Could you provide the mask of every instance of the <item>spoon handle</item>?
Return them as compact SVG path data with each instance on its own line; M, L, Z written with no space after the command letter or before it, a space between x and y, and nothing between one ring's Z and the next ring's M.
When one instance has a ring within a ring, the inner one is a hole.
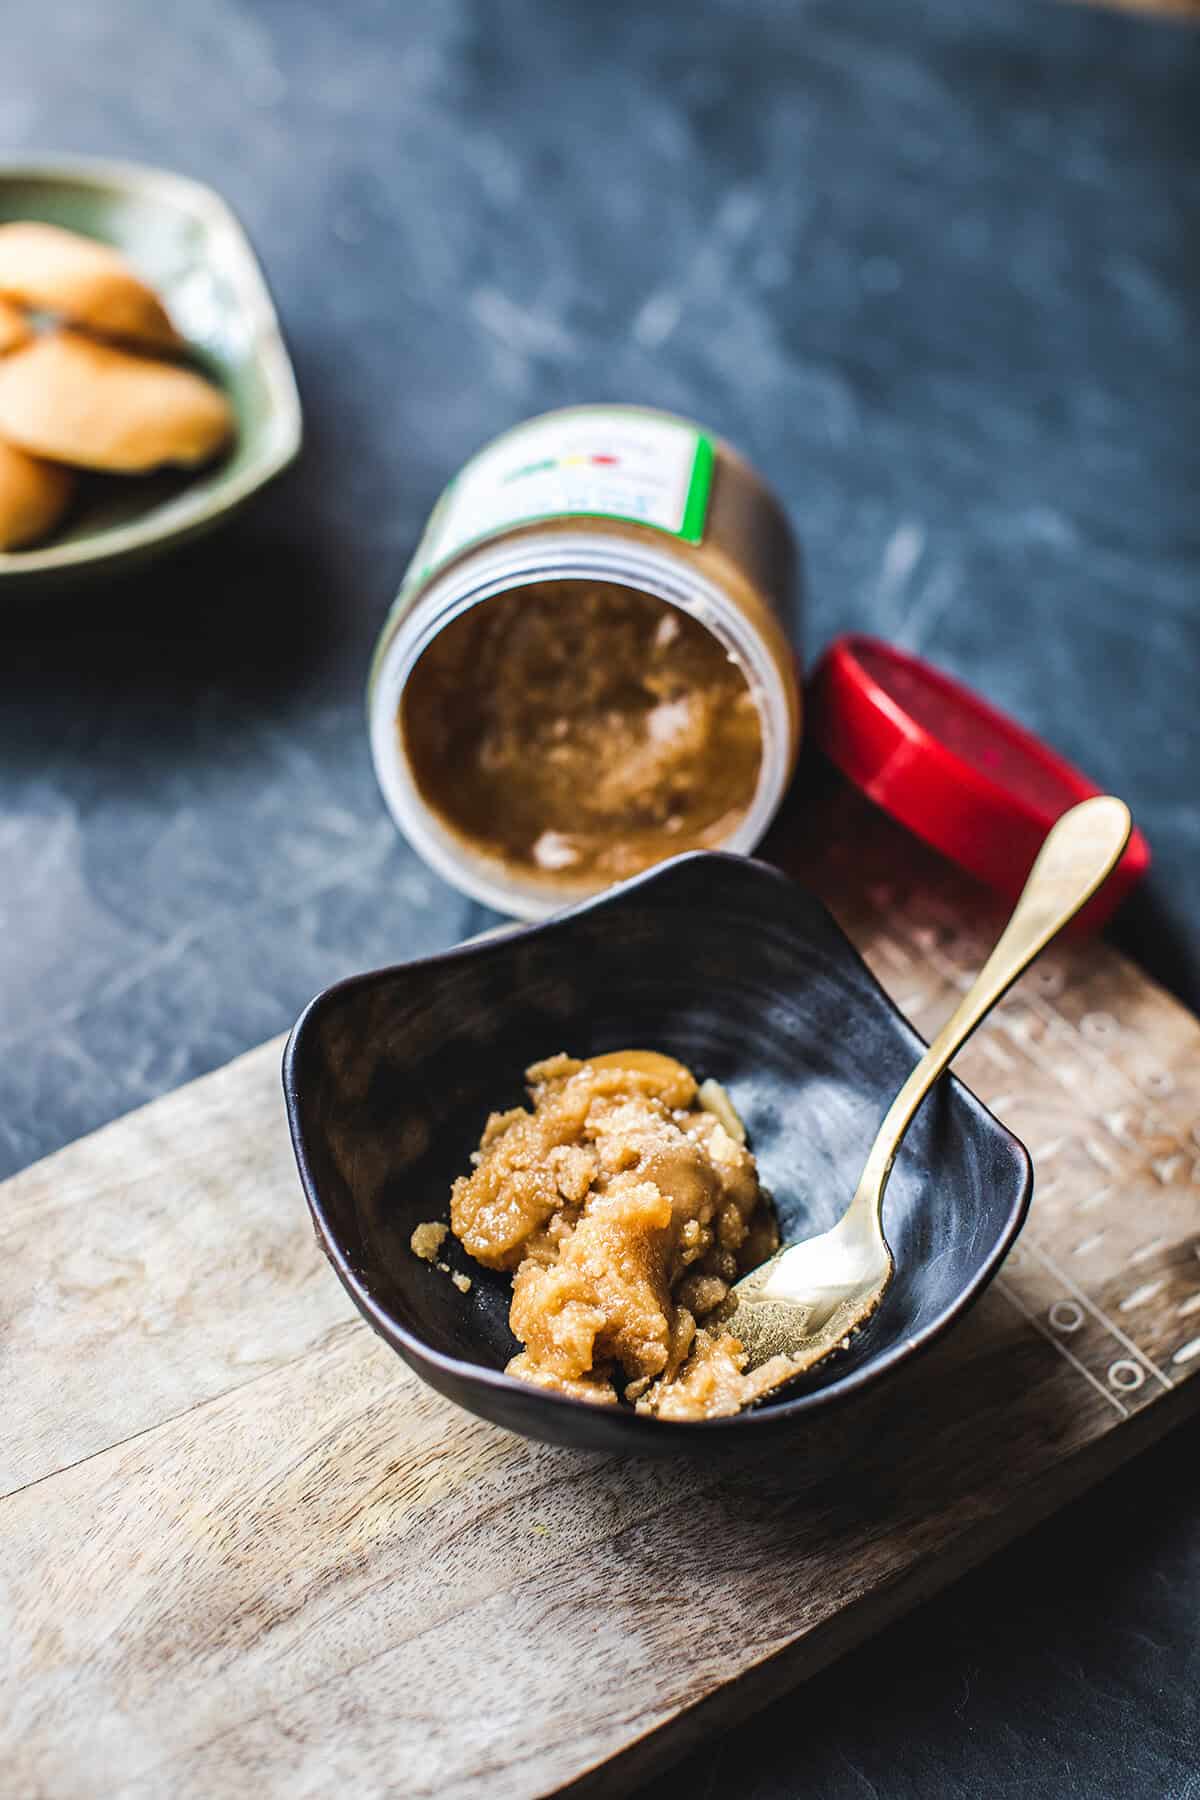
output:
M1095 893L1121 857L1131 832L1131 818L1126 804L1112 796L1096 796L1073 807L1058 820L1048 834L1007 925L975 981L906 1080L881 1125L856 1190L853 1207L878 1208L899 1144L921 1103L966 1040L1024 970Z

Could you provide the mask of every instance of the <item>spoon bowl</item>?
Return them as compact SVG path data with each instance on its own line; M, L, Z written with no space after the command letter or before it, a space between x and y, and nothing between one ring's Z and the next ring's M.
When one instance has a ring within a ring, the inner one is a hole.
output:
M687 1424L587 1405L506 1376L503 1366L518 1346L508 1330L509 1279L476 1266L447 1238L444 1260L472 1284L466 1294L408 1247L415 1224L447 1217L450 1182L465 1170L488 1111L523 1101L524 1067L559 1049L584 1057L633 1044L651 1046L724 1083L746 1124L764 1183L773 1193L785 1241L831 1229L862 1168L863 1150L924 1047L820 902L775 869L741 857L705 852L681 857L550 921L336 985L310 1003L285 1050L284 1081L293 1143L318 1239L349 1294L372 1326L427 1381L463 1406L524 1435L585 1448L651 1455L795 1441L810 1447L819 1420L892 1376L960 1318L993 1276L1023 1222L1032 1184L1028 1155L1019 1142L952 1076L920 1110L894 1166L883 1221L896 1261L896 1277L874 1328L825 1371L729 1418Z
M894 1276L894 1261L882 1226L883 1201L897 1151L920 1106L962 1046L1025 969L1094 895L1123 855L1133 825L1128 807L1114 795L1093 796L1063 813L1047 835L1013 911L990 955L942 1028L908 1076L881 1123L846 1211L833 1229L804 1241L787 1244L733 1286L723 1326L741 1341L750 1371L783 1356L795 1375L813 1372L823 1360L840 1352L875 1317Z

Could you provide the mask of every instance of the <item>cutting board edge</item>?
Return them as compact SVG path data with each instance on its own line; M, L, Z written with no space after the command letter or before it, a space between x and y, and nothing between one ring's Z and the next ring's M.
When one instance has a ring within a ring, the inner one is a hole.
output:
M1117 1430L1084 1445L1064 1464L1056 1465L1020 1504L1010 1506L986 1522L973 1521L959 1532L948 1549L926 1557L901 1574L884 1591L873 1590L840 1611L828 1624L793 1640L695 1704L673 1715L621 1750L548 1792L574 1800L604 1800L625 1795L667 1771L714 1734L742 1723L879 1634L1087 1494L1200 1413L1200 1380L1183 1383Z

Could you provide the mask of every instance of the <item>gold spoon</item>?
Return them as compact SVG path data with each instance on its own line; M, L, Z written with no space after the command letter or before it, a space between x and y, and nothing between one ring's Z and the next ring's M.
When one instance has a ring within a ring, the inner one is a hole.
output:
M779 1355L793 1366L780 1372L780 1381L808 1371L843 1346L875 1314L894 1276L894 1261L882 1229L882 1202L897 1150L919 1106L970 1035L1032 961L1093 895L1119 860L1131 831L1130 811L1117 797L1099 795L1068 810L1049 832L1006 927L977 978L903 1085L880 1127L847 1210L831 1231L785 1247L734 1285L720 1324L742 1342L750 1371Z

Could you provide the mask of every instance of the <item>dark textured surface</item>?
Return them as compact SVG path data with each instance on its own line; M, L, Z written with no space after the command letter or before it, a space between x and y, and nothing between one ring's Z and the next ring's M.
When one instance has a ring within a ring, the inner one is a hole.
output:
M253 516L170 566L68 605L38 602L3 624L0 850L0 1166L9 1170L286 1026L309 994L344 973L449 943L483 921L399 845L376 797L360 717L366 652L428 506L446 475L488 433L548 404L629 397L695 412L747 448L780 487L808 552L810 650L844 627L868 628L938 657L1128 796L1157 853L1155 882L1123 927L1126 943L1177 992L1200 999L1196 552L1200 535L1195 329L1200 206L1196 37L1176 26L1036 3L725 0L630 7L440 0L438 5L52 0L6 28L0 82L2 146L107 152L170 164L218 185L246 221L275 287L307 408L304 464ZM1192 1433L835 1672L776 1716L772 1751L750 1762L751 1729L693 1768L700 1794L1196 1796L1199 1532Z
M526 1100L518 1080L509 1094L496 1091L496 1071L525 1069L556 1042L583 1056L648 1043L725 1084L746 1127L785 1242L813 1236L834 1226L861 1170L862 1149L917 1058L922 1044L822 905L779 872L740 858L699 854L643 876L634 886L538 928L341 984L315 1001L295 1030L283 1063L293 1139L318 1234L363 1315L420 1373L460 1403L527 1436L632 1455L754 1447L804 1437L807 1458L816 1459L813 1427L844 1397L872 1391L949 1326L985 1288L1020 1228L1029 1202L1031 1169L1026 1149L957 1082L919 1111L888 1183L883 1225L897 1264L885 1307L851 1347L809 1382L778 1391L752 1411L697 1428L566 1400L499 1374L518 1346L507 1328L510 1281L451 1251L473 1284L467 1302L411 1255L410 1234L423 1219L445 1217L446 1196L487 1113Z

